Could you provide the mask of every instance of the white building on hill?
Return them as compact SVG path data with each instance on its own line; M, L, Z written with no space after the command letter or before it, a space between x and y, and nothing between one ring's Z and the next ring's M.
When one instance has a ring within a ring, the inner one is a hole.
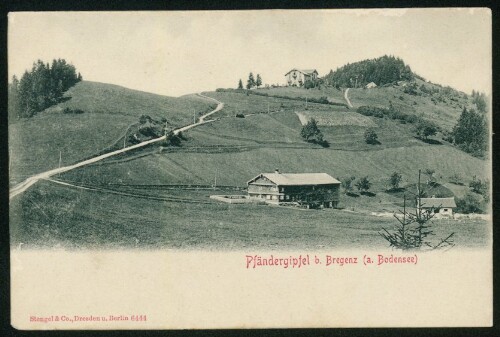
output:
M285 74L287 86L303 86L306 81L308 80L315 81L318 77L318 72L314 69L309 69L305 70L297 69L294 68L287 73Z

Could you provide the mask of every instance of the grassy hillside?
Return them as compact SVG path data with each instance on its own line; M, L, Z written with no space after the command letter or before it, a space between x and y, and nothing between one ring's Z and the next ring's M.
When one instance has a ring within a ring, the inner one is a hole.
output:
M235 250L262 249L271 250L296 250L317 251L343 248L352 249L389 249L387 243L378 234L382 227L391 228L395 219L342 210L308 210L256 205L233 205L211 202L207 195L223 191L182 192L182 197L193 201L171 202L142 197L119 195L71 188L48 182L41 182L11 203L11 245L16 248L22 243L24 248L108 249L135 248L157 249L168 248L182 249ZM433 228L437 239L455 231L455 241L458 247L483 247L489 243L489 223L482 220L462 220L458 221L436 220Z
M242 249L253 248L281 249L380 248L388 246L378 233L382 227L391 228L394 224L394 218L377 216L371 212L392 212L401 208L402 194L387 192L387 179L395 170L403 175L402 185L413 191L419 169L433 169L435 178L447 193L463 196L473 175L484 178L488 162L471 156L444 142L425 143L415 138L411 125L388 119L362 116L354 110L336 105L308 103L306 110L305 101L232 92L205 93L225 103L224 109L213 115L215 121L186 131L180 147L152 146L62 174L56 178L77 185L72 187L45 181L39 182L11 202L12 245L23 243L28 247L103 248L141 247L153 248ZM108 145L120 140L128 125L136 123L140 115L148 114L154 117L178 118L178 124L192 120L192 106L207 110L213 102L190 96L175 99L99 85L100 90L112 96L121 95L121 99L98 99L100 106L91 99L93 94L100 95L98 88L88 84L91 88L74 87L72 98L46 113L13 125L17 130L17 148L22 149L16 168L17 172L42 170L48 160L52 167L58 163L58 143L74 158L88 156ZM344 209L319 211L255 205L229 205L210 200L209 194L246 193L219 188L223 185L244 188L247 181L262 172L272 172L276 167L285 172L326 172L339 179L349 176L368 176L373 184L369 194L341 195L340 206ZM442 221L435 228L437 236L456 231L456 243L463 247L484 246L488 240L488 222L480 220ZM391 100L387 93L400 95L402 88L389 87L368 90L352 88L354 105L384 105ZM320 128L330 146L326 148L306 142L300 137L300 115L321 119ZM173 190L167 185L184 184L213 185L216 179L219 189ZM373 128L379 136L380 145L366 145L363 135L368 126ZM83 114L63 114L64 107L87 109ZM466 186L449 184L452 175L461 175ZM289 88L301 98L306 89ZM321 90L307 92L324 96ZM240 118L234 116L241 113L247 116ZM63 164L68 160L63 151Z
M180 147L146 150L142 153L112 158L103 163L65 174L64 179L90 183L151 184L213 184L216 175L218 184L244 186L247 180L261 172L272 171L278 167L284 172L326 172L335 177L354 175L359 177L368 175L375 182L379 181L381 190L386 179L394 171L400 172L407 180L415 181L418 169L434 169L438 178L445 182L454 174L459 174L467 182L475 175L482 176L486 174L486 162L471 156L443 142L437 145L425 143L415 138L412 126L393 120L362 116L353 111L339 112L337 107L318 103L319 109L299 110L293 107L270 113L260 113L239 118L226 111L226 116L215 122L198 127L185 133L187 139ZM312 116L320 114L323 119L331 118L336 121L339 114L349 114L349 119L342 115L342 123L319 127L331 147L325 148L306 142L300 137L301 123L296 112ZM268 98L254 95L222 92L207 94L223 101L228 109L237 109L241 101L252 112L258 111ZM375 130L379 137L380 145L366 144L363 137L366 127L360 125L360 120Z
M459 174L469 181L472 173L481 176L485 174L481 169L486 163L451 147L435 146L415 146L410 149L404 148L390 148L374 151L351 151L315 148L290 148L262 147L241 151L218 153L188 152L170 152L156 153L130 160L115 161L111 160L104 164L90 166L64 174L65 179L93 182L98 181L129 184L213 184L216 173L218 184L227 185L244 186L246 181L262 172L272 172L276 168L280 168L282 172L326 172L335 177L354 175L358 177L367 175L374 180L384 180L394 171L400 172L406 179L415 180L418 169L433 168L439 179L445 179L454 174Z
M214 102L192 95L175 98L152 94L128 89L114 85L83 81L77 84L65 93L66 101L51 107L31 118L14 121L9 124L10 176L11 184L24 180L27 176L57 167L59 163L59 150L62 155L62 165L67 165L91 156L103 150L120 141L130 125L137 123L140 116L145 114L157 117L165 117L174 126L185 125L192 121L193 110L200 113L210 110ZM66 108L73 110L80 109L84 113L63 113Z
M337 107L338 111L352 111L361 106L374 106L388 108L391 102L394 107L406 113L418 115L435 122L446 130L451 130L456 123L462 111L463 107L473 108L471 98L465 94L449 88L423 81L417 78L412 82L403 82L399 84L389 85L370 89L360 88L350 88L348 95L354 107L349 110L341 107ZM265 88L254 91L272 96L304 97L319 99L325 96L330 102L341 103L345 103L344 94L343 90L337 89L333 87L323 86L307 90L302 88L292 87ZM335 109L333 106L328 109Z
M450 90L449 94L443 93L447 90L435 85L416 79L414 83L419 88L423 85L427 88L441 91L441 93L427 94L417 89L414 94L405 93L411 91L405 86L409 83L402 85L393 85L368 89L360 88L350 89L348 95L355 109L361 106L369 106L388 107L391 101L395 108L407 113L418 115L435 122L444 129L451 130L456 123L462 111L463 107L471 104L469 99L466 95Z
M224 109L217 116L234 116L237 114L254 114L272 112L285 111L302 110L307 106L305 101L293 99L286 99L270 96L265 96L235 92L204 92L203 94L221 101L225 104ZM308 102L307 107L310 109L322 110L323 109L330 109L331 105Z

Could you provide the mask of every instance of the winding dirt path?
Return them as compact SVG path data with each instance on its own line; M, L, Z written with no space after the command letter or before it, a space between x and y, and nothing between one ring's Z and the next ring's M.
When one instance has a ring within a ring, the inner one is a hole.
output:
M353 105L352 105L350 100L348 96L348 92L350 88L347 88L344 93L344 97L349 107L349 108L353 108Z
M160 137L142 142L138 144L114 151L85 160L72 165L62 167L37 174L32 176L10 189L9 194L9 200L12 200L16 196L22 193L41 179L47 179L54 175L62 173L87 165L92 164L107 158L135 149L165 140L165 135ZM210 112L200 117L198 122L174 130L174 133L177 134L206 123L213 122L213 120L205 120L205 118L224 108L224 103L221 102L213 98L203 95L199 92L198 96L215 101L218 104L216 108Z

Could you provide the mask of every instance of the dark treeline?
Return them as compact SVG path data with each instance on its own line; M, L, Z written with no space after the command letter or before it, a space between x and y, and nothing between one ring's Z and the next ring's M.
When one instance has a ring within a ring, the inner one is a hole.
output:
M337 87L361 87L371 82L373 82L379 86L390 83L402 80L413 80L415 76L412 72L409 66L404 63L400 58L385 55L375 59L365 60L340 67L335 71L331 70L329 74L324 77L325 82L330 85Z
M30 117L50 106L59 103L63 93L78 82L82 80L81 74L76 72L75 66L67 63L64 59L58 59L52 61L51 65L40 60L34 63L31 71L26 71L19 81L15 75L9 85L9 102L8 107L9 119Z

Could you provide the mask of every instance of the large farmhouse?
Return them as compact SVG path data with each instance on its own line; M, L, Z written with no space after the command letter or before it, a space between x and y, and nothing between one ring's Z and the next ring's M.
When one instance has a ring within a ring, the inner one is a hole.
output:
M434 197L430 198L421 198L421 208L428 212L433 212L439 217L453 217L453 208L457 207L455 201L454 197L448 198L439 198Z
M292 69L292 70L285 74L287 86L303 86L306 81L308 80L315 81L318 77L318 72L314 69L303 70L297 69Z
M249 199L256 200L278 205L285 203L296 202L306 205L308 208L312 206L330 208L337 207L339 200L339 192L340 182L326 173L301 173L299 174L281 173L277 170L273 173L262 173L247 182Z

